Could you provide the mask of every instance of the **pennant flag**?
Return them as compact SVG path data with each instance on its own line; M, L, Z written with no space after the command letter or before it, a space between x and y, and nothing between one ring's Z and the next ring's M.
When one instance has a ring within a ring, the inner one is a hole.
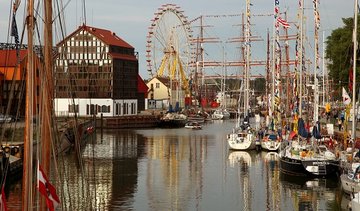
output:
M19 39L17 27L15 15L15 14L14 12L11 26L11 36L14 36L15 40L15 43L18 44L19 44Z
M47 206L50 211L54 211L56 208L60 203L60 201L56 193L56 189L55 188L48 180L48 179L44 173L39 163L38 164L38 188L40 193L46 198L46 202Z
M290 24L285 20L280 17L278 17L277 20L277 22L281 25L286 28L290 28Z
M16 52L18 63L20 59L19 56L20 58L19 45L19 38L17 26L16 22L15 13L13 15L11 26L11 36L14 36L15 42L15 43Z
M344 87L342 88L342 92L343 104L345 105L349 105L351 103L351 99L347 92L346 91Z
M4 186L2 186L0 197L0 211L5 211L9 210L7 209L6 200L6 196L4 190Z

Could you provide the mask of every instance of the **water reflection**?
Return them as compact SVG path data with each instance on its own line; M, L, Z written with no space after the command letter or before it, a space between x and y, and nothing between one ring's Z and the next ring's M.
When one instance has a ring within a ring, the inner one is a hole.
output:
M204 125L202 130L174 129L118 130L107 130L103 134L97 133L93 140L89 141L82 153L84 162L81 168L76 164L73 153L59 159L59 168L62 177L57 184L59 192L62 192L67 210L272 210L340 210L343 197L338 181L326 179L307 180L280 174L278 154L274 152L255 152L230 151L227 146L226 135L232 128L235 122L231 120L227 121L217 121ZM21 181L7 189L8 205L16 210L20 207Z
M299 210L340 210L339 201L339 197L341 200L341 190L339 186L339 181L336 179L315 178L311 179L307 178L290 176L285 174L281 173L280 178L283 194L286 198L286 196L292 199L294 209Z

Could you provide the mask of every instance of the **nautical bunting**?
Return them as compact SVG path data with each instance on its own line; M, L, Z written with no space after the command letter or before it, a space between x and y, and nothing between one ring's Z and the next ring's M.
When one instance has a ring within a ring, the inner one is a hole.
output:
M46 197L46 202L47 206L50 211L54 211L56 208L60 203L60 201L56 193L56 189L55 188L49 181L42 168L38 162L38 189L41 194Z
M280 1L279 0L275 0L274 10L275 28L275 36L274 45L275 51L273 67L273 71L275 71L275 78L273 78L274 88L274 99L272 99L273 103L273 107L274 107L272 112L274 113L273 119L274 125L276 128L282 125L280 125L281 121L281 97L280 99L281 93L280 94L281 86L281 54L280 37L279 26L281 25L283 26L289 23L285 22L279 15L279 5Z

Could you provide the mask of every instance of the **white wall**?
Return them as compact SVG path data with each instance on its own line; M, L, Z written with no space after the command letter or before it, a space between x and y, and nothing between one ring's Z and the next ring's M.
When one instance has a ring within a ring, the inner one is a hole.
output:
M78 105L79 111L78 116L91 116L90 111L90 104L100 106L101 108L105 107L105 113L101 110L97 112L96 116L100 117L102 113L104 117L118 116L131 115L136 115L138 111L137 100L135 99L120 100L104 99L80 99L58 98L54 100L55 104L55 112L56 116L74 116L74 113L69 113L69 105L73 104ZM118 108L118 113L116 113L116 105ZM124 107L126 104L127 108L125 110Z

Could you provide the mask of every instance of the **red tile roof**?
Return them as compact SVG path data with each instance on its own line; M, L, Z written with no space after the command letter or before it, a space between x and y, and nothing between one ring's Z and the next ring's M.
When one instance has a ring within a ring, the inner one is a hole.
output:
M16 51L17 50L0 50L0 67L15 67L17 62ZM20 50L20 61L22 61L26 55L27 54L27 50Z
M120 54L118 53L109 53L113 58L114 59L119 59L126 60L137 61L137 59L135 55Z
M102 29L90 26L82 25L76 30L59 43L57 44L59 45L63 43L63 42L71 37L78 32L82 30L85 30L92 34L105 43L105 44L110 45L117 46L134 49L134 47L133 47L115 34L115 33L105 29Z
M170 79L171 78L167 77L156 76L157 79L166 86L169 87L170 85Z
M139 93L143 93L147 94L149 88L148 87L145 83L141 77L141 76L138 75L137 78L138 91Z

